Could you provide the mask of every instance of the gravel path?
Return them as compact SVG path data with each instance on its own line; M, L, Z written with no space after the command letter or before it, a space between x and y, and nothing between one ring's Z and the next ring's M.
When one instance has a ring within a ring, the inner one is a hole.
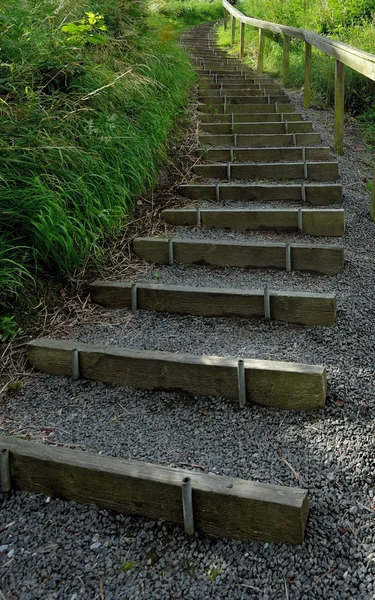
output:
M375 598L375 501L374 494L375 446L374 344L375 227L369 218L369 194L366 183L371 177L370 161L355 120L347 119L346 155L339 158L348 228L344 240L329 239L329 243L344 242L346 259L344 274L334 277L316 277L303 273L250 272L237 269L158 267L139 281L219 287L258 288L268 284L275 289L338 292L338 316L334 328L298 327L280 323L240 319L217 319L110 310L101 322L72 331L70 338L139 348L287 360L327 365L329 384L326 410L304 414L253 407L240 411L226 400L147 392L118 386L36 374L18 394L9 394L0 409L0 432L77 447L77 451L93 452L285 485L305 487L309 491L311 510L305 542L297 547L213 539L199 534L188 540L180 528L159 522L124 516L96 508L19 492L2 500L0 526L0 598L8 600L52 600L185 599L340 600L369 600ZM303 110L300 93L289 93L297 111L314 122L314 130L322 133L324 145L332 145L332 111ZM261 236L170 228L182 236L243 240ZM324 239L314 238L314 243L327 243Z

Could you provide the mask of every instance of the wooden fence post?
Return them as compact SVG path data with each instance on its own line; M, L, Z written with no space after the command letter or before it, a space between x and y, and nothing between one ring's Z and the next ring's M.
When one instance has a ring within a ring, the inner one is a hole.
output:
M224 30L227 30L228 22L228 13L226 9L224 8L223 12L224 16Z
M258 55L257 72L259 73L263 73L264 52L264 30L260 28L259 29L259 40Z
M245 23L242 23L241 21L240 26L240 55L239 53L240 58L243 58L244 54L245 36Z
M235 34L236 24L236 20L234 16L232 16L232 23L231 40L231 45L233 46L235 43Z
M345 87L345 65L338 60L336 60L335 71L335 112L334 135L334 146L336 153L342 155L344 152L344 146L343 142L344 134L344 109Z
M311 44L305 42L305 65L304 88L304 108L310 108L311 102Z
M286 86L289 80L289 58L290 40L290 36L284 35L283 38L284 42L283 47L283 82Z
M371 203L370 212L372 220L375 224L375 170L374 173L372 188Z

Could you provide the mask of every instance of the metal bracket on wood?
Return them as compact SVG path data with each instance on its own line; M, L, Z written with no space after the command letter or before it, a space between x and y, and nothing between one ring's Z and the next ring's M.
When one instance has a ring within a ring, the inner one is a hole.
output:
M268 105L272 104L271 103L270 95L267 96L268 100Z
M305 182L302 182L301 187L301 193L302 201L305 202L306 202L306 195Z
M285 133L288 134L289 132L288 127L288 123L289 122L285 121Z
M293 136L293 144L296 148L297 144L296 140L296 136L294 133Z
M197 206L196 211L197 226L200 226L201 224L201 210L199 206Z
M193 509L192 492L191 477L185 477L182 481L182 501L183 511L184 527L186 535L194 535L194 520Z
M291 246L290 244L286 244L286 270L287 272L291 272L292 268L291 261Z
M71 354L72 362L72 381L76 381L80 379L80 373L79 356L79 352L77 349L73 349Z
M279 103L275 102L275 113L279 112L278 111L278 104ZM281 119L283 122L283 114L281 114Z
M223 93L222 83L219 88L219 96L222 97Z
M173 240L174 239L170 238L168 240L168 265L170 265L170 266L174 264L174 260L173 245Z
M267 284L264 288L264 315L266 320L271 320L271 316L270 295L268 286Z
M234 133L234 147L238 147L238 134L236 133Z
M298 210L298 229L301 234L303 231L303 215L302 210L300 207Z
M227 181L230 182L231 182L231 164L229 161L227 164Z
M240 359L238 361L237 369L238 391L239 406L242 408L246 405L246 394L245 375L245 371L244 360Z
M227 99L225 95L224 97L224 101L223 114L227 114Z
M137 286L134 282L131 287L131 308L132 312L136 312L138 310L137 301Z
M230 149L230 161L233 162L234 160L234 149L232 146Z
M218 85L218 74L215 74L215 84Z
M307 181L308 177L308 166L306 160L304 163L304 177Z
M219 202L220 202L220 184L218 183L216 183L215 189L216 197L216 201Z
M234 114L232 111L231 116L231 133L235 132L234 131Z
M11 484L10 463L9 450L3 447L0 451L0 467L1 489L1 493L7 493L11 491Z

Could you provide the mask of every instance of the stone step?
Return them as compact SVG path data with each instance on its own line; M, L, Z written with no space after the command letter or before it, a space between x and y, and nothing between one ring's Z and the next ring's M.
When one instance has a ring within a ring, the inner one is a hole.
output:
M312 326L330 326L334 324L336 313L336 299L335 294L283 291L277 291L266 288L261 290L257 289L198 288L194 287L139 283L128 283L113 281L94 281L88 288L92 301L105 307L117 309L144 310L186 315L195 315L213 317L233 317L266 319Z
M141 237L135 239L133 243L133 250L139 258L152 263L166 264L172 265L176 263L211 266L216 267L237 267L247 269L270 269L292 271L304 271L327 275L334 275L342 273L344 265L344 254L343 247L338 245L320 245L273 243L233 242L212 240L182 239L175 238L171 239L152 237L154 238Z
M226 229L237 231L263 231L296 232L307 235L314 236L336 237L343 236L345 231L345 217L343 209L322 209L318 210L310 209L215 209L201 208L175 209L162 210L161 217L168 223L175 226L202 226L207 228Z
M338 205L342 203L342 186L339 184L272 184L228 184L224 183L210 184L189 183L180 185L178 189L180 195L196 200L204 200L222 202L230 201L253 202L290 202L307 203L317 206L321 206Z

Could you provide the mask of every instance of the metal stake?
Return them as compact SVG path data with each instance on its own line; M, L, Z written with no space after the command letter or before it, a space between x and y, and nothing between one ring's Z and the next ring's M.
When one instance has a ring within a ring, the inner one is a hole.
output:
M186 535L194 535L194 522L193 509L192 494L191 477L185 477L182 481L182 503L183 509L184 527Z
M200 226L201 224L201 210L199 206L197 206L196 210L197 226Z
M173 250L173 240L174 239L170 238L168 240L168 263L169 265L173 265L174 261Z
M264 288L264 315L266 320L271 320L271 316L270 295L268 286L267 284Z
M240 359L239 358L237 368L238 390L239 405L241 409L245 406L246 402L246 396L245 375L245 371L244 360Z
M289 133L288 128L288 123L289 122L285 121L285 133L287 134Z
M292 268L291 267L291 246L290 244L286 244L286 270L287 272L291 272Z
M228 182L231 182L231 164L229 161L227 164L227 178Z
M131 310L134 312L136 312L138 308L137 303L137 286L134 282L131 287Z
M9 450L3 447L0 452L0 467L1 489L2 493L7 493L11 491L11 482L10 467L10 463Z
M76 381L80 379L80 375L79 356L79 352L77 349L73 349L72 352L72 377L73 381Z
M218 183L217 182L215 187L216 197L216 201L219 202L220 202L220 184Z
M298 210L298 229L301 234L303 231L303 215L302 210L300 207Z
M234 159L234 149L232 146L230 149L230 161L232 161L233 163Z

